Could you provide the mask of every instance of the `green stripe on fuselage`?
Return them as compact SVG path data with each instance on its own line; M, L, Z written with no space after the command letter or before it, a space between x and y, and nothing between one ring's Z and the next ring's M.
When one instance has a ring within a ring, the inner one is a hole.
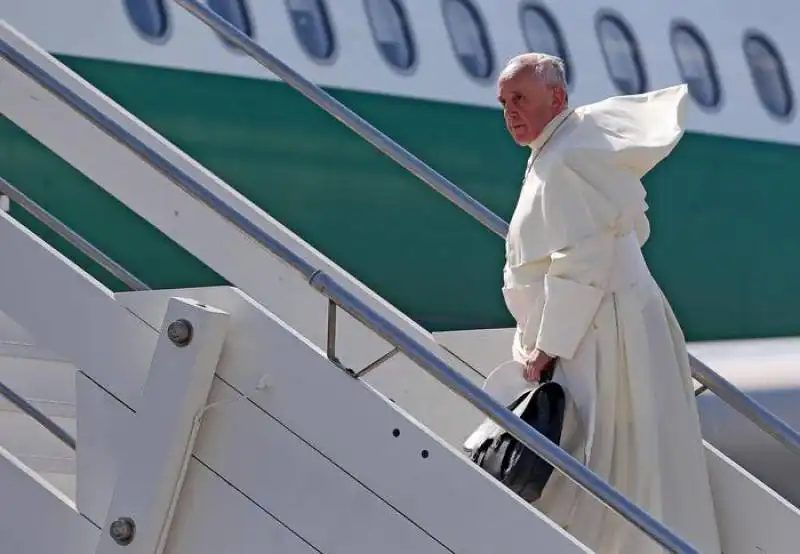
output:
M66 57L65 63L421 324L433 331L511 326L500 292L503 242L286 85L275 82ZM800 258L796 240L800 227L794 204L800 197L795 175L800 163L796 147L688 134L670 158L646 177L653 234L645 250L652 268L672 304L690 340L799 334L800 330ZM224 284L218 276L5 119L0 126L0 173L155 289ZM497 110L336 90L332 94L507 220L513 210L527 154L508 140ZM54 244L114 289L120 285L57 240ZM14 210L14 214L41 234L41 228Z

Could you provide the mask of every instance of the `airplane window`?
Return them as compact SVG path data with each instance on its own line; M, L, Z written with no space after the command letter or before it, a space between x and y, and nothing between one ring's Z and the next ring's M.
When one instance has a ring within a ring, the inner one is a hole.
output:
M169 29L169 22L165 6L164 0L125 0L124 4L126 12L134 27L140 34L149 39L163 39L166 35Z
M412 67L415 61L415 50L409 24L404 10L399 0L365 0L365 6L372 32L379 50L388 63L394 67L404 71Z
M468 74L476 78L485 79L492 75L494 62L486 30L478 12L472 3L467 0L443 0L443 12L445 21L454 51L462 66Z
M744 44L744 50L753 83L764 107L772 114L779 117L786 117L790 115L793 109L793 94L785 66L779 53L772 43L763 35L752 33L745 37Z
M645 70L641 60L638 44L630 28L617 16L606 14L598 17L596 29L608 71L612 80L619 91L624 94L636 94L644 92L647 88L647 79Z
M248 11L246 6L244 0L208 0L208 4L211 9L242 32L252 38L253 31Z
M567 48L562 34L554 17L544 7L536 5L522 5L520 12L520 20L527 47L531 51L557 56L563 60L565 65L567 82L571 85L571 65Z
M697 30L688 24L681 23L673 26L671 34L671 43L682 79L687 83L690 94L699 105L706 107L717 107L721 100L721 89L717 74L716 67L709 47Z
M251 38L253 37L253 30L247 7L243 0L207 0L209 7L216 13L239 30ZM236 49L228 40L222 39L225 44Z
M335 49L335 43L331 23L325 3L321 0L286 0L288 9L296 36L301 45L308 55L317 60L328 60L333 56Z

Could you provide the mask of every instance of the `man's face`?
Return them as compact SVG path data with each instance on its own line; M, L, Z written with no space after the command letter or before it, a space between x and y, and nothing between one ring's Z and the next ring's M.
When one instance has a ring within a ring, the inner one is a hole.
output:
M517 144L524 146L534 141L541 133L544 128L561 110L564 104L564 92L558 88L548 87L539 79L529 71L521 71L509 77L501 77L498 81L498 99L503 108L505 123L508 131Z

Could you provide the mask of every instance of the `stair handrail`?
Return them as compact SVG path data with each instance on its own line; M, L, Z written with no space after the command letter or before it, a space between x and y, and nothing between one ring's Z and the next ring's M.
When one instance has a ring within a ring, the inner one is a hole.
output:
M351 293L335 279L322 270L315 267L212 191L95 108L92 104L71 91L39 66L34 64L4 39L0 39L0 55L111 137L138 155L150 166L164 175L177 186L237 227L242 232L305 277L309 284L383 339L392 344L435 378L506 430L519 441L578 484L605 505L620 515L669 551L678 554L699 554L698 550L644 510L632 502L573 457L525 422L448 364L441 360L437 354Z
M34 201L5 179L0 176L0 194L6 197L44 225L60 236L96 263L133 290L148 290L147 286L124 268ZM72 450L76 450L76 439L62 427L7 385L0 381L0 394L24 413L36 421Z
M408 171L417 177L501 237L505 237L508 226L506 222L482 204L433 169L316 85L307 80L207 6L195 0L174 0L181 6L225 38L230 39L235 46L241 49L262 66L274 73L304 96Z
M260 64L393 160L504 240L508 229L508 224L486 207L405 149L322 89L298 73L253 40L206 5L196 0L174 0L182 7ZM690 353L689 356L693 377L727 404L735 409L794 453L800 457L800 434L771 412L736 387Z
M74 437L49 417L16 392L10 387L0 381L0 394L24 413L33 419L63 443L73 450L76 450L76 441Z
M111 258L18 189L4 178L0 177L0 193L6 196L13 202L18 205L41 223L57 234L82 253L132 290L149 290L148 286L121 265Z

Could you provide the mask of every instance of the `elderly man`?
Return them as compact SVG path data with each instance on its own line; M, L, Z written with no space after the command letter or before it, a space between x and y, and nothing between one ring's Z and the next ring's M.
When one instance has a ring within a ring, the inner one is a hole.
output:
M555 380L563 384L570 398L568 410L577 424L566 430L562 445L600 477L706 554L721 553L684 336L669 306L648 269L640 249L650 233L641 178L670 152L681 138L687 88L679 86L639 95L616 97L574 109L569 108L562 60L542 54L526 54L512 59L498 78L498 93L508 131L519 145L532 148L518 203L509 226L503 291L507 306L518 324L513 347L514 358L525 365L525 379L535 382L543 370L555 362ZM664 552L657 544L560 473L554 472L536 506L595 552L602 554L644 554Z

